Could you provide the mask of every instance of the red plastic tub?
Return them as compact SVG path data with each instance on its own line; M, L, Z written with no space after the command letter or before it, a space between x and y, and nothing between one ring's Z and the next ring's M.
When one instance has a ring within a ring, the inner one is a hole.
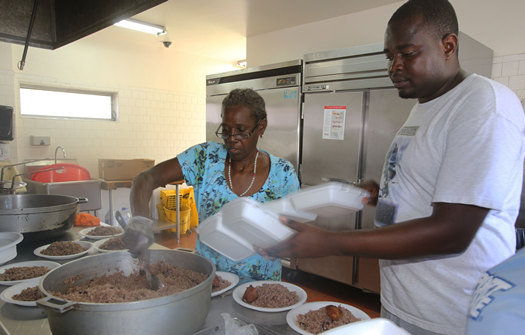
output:
M34 172L32 176L30 176L32 180L44 183L57 182L78 181L87 180L91 179L89 171L85 168L79 165L70 163L59 163L46 166Z

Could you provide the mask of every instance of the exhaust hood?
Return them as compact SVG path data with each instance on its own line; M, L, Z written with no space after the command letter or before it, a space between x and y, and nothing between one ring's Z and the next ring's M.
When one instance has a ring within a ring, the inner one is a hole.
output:
M112 25L117 22L135 15L167 1L168 0L121 0L117 1L99 0L19 0L15 1L9 0L0 0L0 41L19 44L25 44L29 34L29 46L50 49L55 49L82 38ZM31 18L35 7L34 22Z

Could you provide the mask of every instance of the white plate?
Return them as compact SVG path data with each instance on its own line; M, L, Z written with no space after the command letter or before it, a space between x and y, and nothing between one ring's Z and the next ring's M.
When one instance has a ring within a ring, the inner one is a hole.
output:
M306 335L311 335L313 334L302 329L296 324L297 316L300 314L304 314L312 310L317 310L324 307L328 305L333 305L339 307L339 306L343 307L347 309L357 318L364 320L371 319L366 313L359 309L355 307L343 303L337 302L321 301L319 302L314 302L306 303L297 307L293 309L287 313L286 320L288 324L292 329L301 334Z
M0 267L0 274L5 272L6 269L17 267L45 266L51 270L61 265L58 262L46 261L41 260L43 261L28 261L9 264L4 266ZM42 276L38 277L36 277L23 280L7 281L0 281L0 285L13 285L21 283L27 281L35 279L39 280Z
M305 291L301 288L295 285L286 282L274 281L254 281L245 283L235 288L232 295L234 300L239 304L244 307L258 311L265 312L280 312L292 309L301 305L306 301L307 295ZM290 306L279 308L267 308L255 306L247 303L242 300L242 298L247 288L251 285L255 287L264 285L262 284L280 284L286 287L289 291L296 292L300 300L297 303Z
M4 290L0 295L0 299L7 303L10 303L23 306L36 306L36 301L23 301L14 299L13 296L21 293L24 289L36 286L38 287L40 279L38 278L33 278L33 279L14 285Z
M0 232L0 264L3 264L13 259L17 256L17 244L23 240L23 236L21 233L11 232Z
M42 250L46 249L50 244L45 245L37 248L34 250L34 254L40 257L41 257L53 260L63 260L76 258L84 255L88 253L92 246L92 242L82 241L70 241L76 243L87 249L85 251L75 254L60 256L54 256L42 254Z
M114 237L102 239L103 240L99 240L93 243L93 246L96 251L100 253L107 253L109 252L124 251L129 249L111 250L101 249L100 246L110 239L115 237L114 235Z
M83 238L85 238L95 240L99 240L108 238L113 237L120 236L124 234L124 230L120 227L116 226L111 226L118 229L119 233L112 235L101 235L97 236L89 235L88 233L98 227L92 227L83 229L79 231L79 235ZM107 225L100 225L103 226L109 226Z
M230 282L231 284L223 289L218 291L212 292L211 297L214 297L219 295L231 289L237 285L239 281L239 277L235 274L227 272L216 271L216 275L220 276L221 278Z

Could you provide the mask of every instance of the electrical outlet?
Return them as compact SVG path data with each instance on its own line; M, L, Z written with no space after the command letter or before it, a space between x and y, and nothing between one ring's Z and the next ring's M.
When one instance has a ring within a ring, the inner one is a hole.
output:
M32 146L49 146L50 144L50 136L35 136L31 135L30 138L30 142Z

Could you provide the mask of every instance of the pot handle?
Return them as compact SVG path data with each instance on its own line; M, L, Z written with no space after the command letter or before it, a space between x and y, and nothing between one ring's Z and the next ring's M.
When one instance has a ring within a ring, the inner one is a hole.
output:
M77 304L76 302L69 302L55 299L54 297L49 297L49 296L40 299L36 301L37 305L41 306L42 307L47 308L59 313L64 313L70 310L74 309Z
M77 203L81 204L82 203L88 203L88 198L77 198Z

